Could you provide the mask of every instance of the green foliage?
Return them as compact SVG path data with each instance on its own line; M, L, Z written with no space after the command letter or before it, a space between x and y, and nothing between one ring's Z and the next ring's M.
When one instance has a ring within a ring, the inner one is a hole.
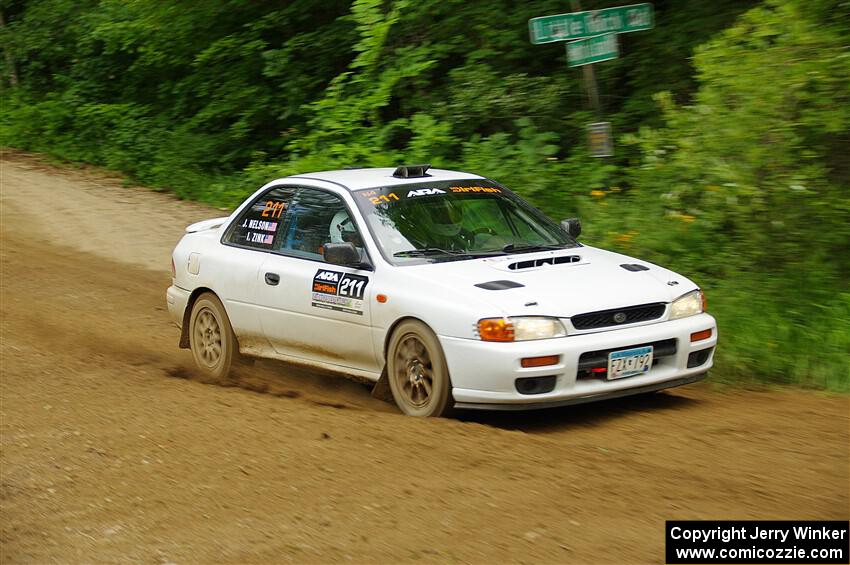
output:
M658 95L667 128L642 130L626 140L640 147L643 161L631 170L631 183L640 188L626 195L612 195L599 204L630 210L619 221L600 209L597 214L607 218L610 232L633 248L651 250L653 257L702 279L713 291L718 317L731 342L719 350L726 373L754 370L773 380L847 387L850 382L850 321L847 308L850 268L850 181L845 162L850 150L850 61L842 31L815 16L810 6L791 2L770 1L746 13L731 28L698 49L694 59L700 87L691 106L675 107L669 95ZM655 219L648 228L639 228L643 214Z
M587 241L653 260L689 274L707 290L722 332L717 374L736 380L758 379L843 389L850 387L850 190L850 58L846 0L674 0L657 0L655 30L620 36L622 57L596 66L606 118L620 135L615 159L592 159L585 149L585 125L598 119L585 109L580 71L566 68L563 44L535 46L528 42L527 19L566 11L562 0L467 2L459 0L340 0L160 2L149 0L0 0L4 56L0 62L0 143L125 171L138 181L215 204L232 206L269 179L307 171L418 162L473 171L498 179L556 217L583 216ZM586 0L585 10L616 5L606 0Z
M668 198L671 212L697 217L692 230L702 232L701 241L710 242L709 234L723 231L730 236L710 247L734 260L738 241L745 240L758 251L745 259L756 269L771 269L776 262L796 264L809 259L797 253L802 240L822 254L817 260L833 257L845 274L850 266L850 257L839 252L850 239L850 228L845 220L850 210L846 190L848 178L830 178L832 152L840 134L850 129L850 59L841 40L830 30L807 18L803 8L784 2L754 9L716 40L698 49L695 59L702 85L693 106L678 112L666 97L662 99L669 128L661 139L644 136L644 153L663 156L648 160L635 183L645 187L654 187Z

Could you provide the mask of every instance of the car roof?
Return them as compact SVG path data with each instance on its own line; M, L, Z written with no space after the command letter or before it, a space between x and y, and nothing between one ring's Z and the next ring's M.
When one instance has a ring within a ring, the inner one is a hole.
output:
M481 179L485 178L475 174L458 171L428 168L426 176L402 178L393 176L396 168L359 168L317 172L294 175L280 180L301 179L306 179L326 181L339 185L351 191L397 185L424 183L431 181L462 180Z

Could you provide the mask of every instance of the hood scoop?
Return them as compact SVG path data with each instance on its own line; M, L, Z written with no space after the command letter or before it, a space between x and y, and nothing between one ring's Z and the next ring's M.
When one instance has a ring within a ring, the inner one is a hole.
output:
M581 257L577 255L561 255L563 256L546 257L535 259L515 262L508 265L509 270L519 270L540 267L544 265L555 265L573 263L577 263L581 261Z
M496 280L487 282L475 284L474 286L487 290L503 290L515 288L520 288L526 286L515 281L505 280Z
M622 264L619 266L628 271L635 272L643 271L647 271L650 269L644 265L636 264Z

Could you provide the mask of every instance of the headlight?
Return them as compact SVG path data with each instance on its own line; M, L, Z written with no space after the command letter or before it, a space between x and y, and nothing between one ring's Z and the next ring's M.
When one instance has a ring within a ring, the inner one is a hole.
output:
M671 307L670 320L673 320L698 314L704 312L706 303L704 293L700 290L695 290L684 295L674 300Z
M478 329L479 337L484 341L509 342L544 339L567 336L564 326L557 318L543 317L510 317L508 318L491 318L483 319L478 322Z

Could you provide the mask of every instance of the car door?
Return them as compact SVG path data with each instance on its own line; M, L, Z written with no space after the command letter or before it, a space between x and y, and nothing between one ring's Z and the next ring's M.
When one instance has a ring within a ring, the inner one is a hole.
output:
M373 271L328 264L323 260L322 247L325 243L351 241L362 250L362 240L353 215L339 195L323 189L302 187L286 211L276 245L277 249L266 257L259 274L257 298L263 331L277 352L284 355L372 372L380 371L372 342L370 300L372 292Z
M266 356L270 347L261 329L256 300L256 281L267 256L275 249L276 239L284 214L298 188L280 186L271 188L261 194L249 205L245 207L227 229L221 241L223 246L215 258L206 258L201 261L215 261L215 287L226 308L230 321L243 352ZM201 271L206 268L201 264Z

